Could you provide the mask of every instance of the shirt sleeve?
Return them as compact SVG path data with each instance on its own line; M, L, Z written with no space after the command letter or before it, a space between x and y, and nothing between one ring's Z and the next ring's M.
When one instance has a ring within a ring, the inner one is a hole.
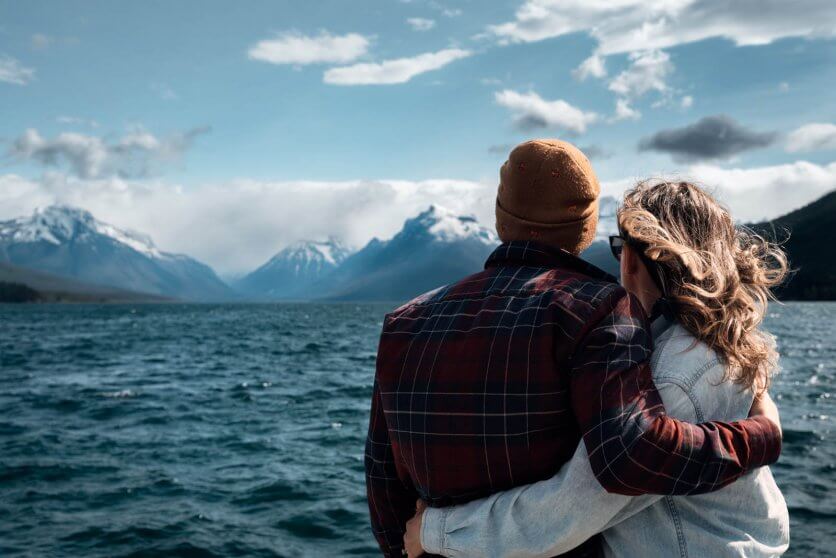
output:
M627 495L652 494L695 494L713 491L729 484L752 469L777 461L781 448L781 435L777 426L763 416L735 422L684 423L668 416L652 379L649 363L652 346L647 320L639 302L620 287L601 306L601 310L578 347L572 360L571 393L573 411L581 429L593 472L602 486L608 491Z
M413 486L400 478L397 471L388 429L386 423L378 385L376 381L373 390L370 421L365 453L365 465L367 496L373 533L385 557L402 557L403 539L406 523L414 514L418 496Z
M427 508L422 518L421 543L427 552L450 557L481 556L527 558L556 556L571 551L601 531L631 501L631 497L606 492L597 481L591 469L585 446L580 444L572 459L552 478L529 485L518 487L461 505L445 508Z

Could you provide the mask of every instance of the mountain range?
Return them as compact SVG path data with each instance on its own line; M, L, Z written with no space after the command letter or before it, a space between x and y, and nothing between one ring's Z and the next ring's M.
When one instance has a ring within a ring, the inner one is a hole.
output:
M145 235L126 231L95 219L88 211L64 206L54 206L35 211L31 216L0 222L0 281L9 292L20 293L19 284L41 292L40 300L176 300L199 301L250 300L374 300L401 301L483 269L484 261L499 242L494 231L481 225L473 216L456 214L436 205L405 221L403 228L389 240L373 239L358 251L352 251L336 238L319 241L300 241L279 251L259 268L228 286L206 265L184 255L163 252ZM778 294L787 299L836 299L836 276L831 258L823 258L818 247L833 241L836 192L772 222L752 225L758 232L793 231L785 245L797 274ZM619 266L611 254L606 237L617 232L616 217L617 201L609 196L601 199L597 240L581 256L615 276Z
M472 216L460 216L438 206L432 206L417 216L406 221L401 231L388 240L373 239L359 251L351 253L333 239L324 243L306 242L293 245L278 253L265 264L236 284L238 289L251 297L347 300L403 300L481 269L487 256L499 242L492 231L482 226Z
M252 298L287 299L378 300L403 300L481 270L487 257L500 242L494 231L483 226L472 216L456 214L442 207L432 206L417 216L406 221L401 231L389 240L372 239L364 248L352 254L333 238L323 242L307 241L294 244L278 253L262 266L235 284L237 289ZM617 264L610 252L607 237L617 231L615 216L617 201L611 197L604 197L600 205L599 236L584 254L586 259L612 273L617 273Z
M98 220L85 210L64 206L52 206L35 211L31 216L0 222L0 261L14 266L38 271L102 287L113 287L128 291L187 300L219 300L231 298L235 294L215 273L210 267L187 256L159 251L148 236L124 230Z

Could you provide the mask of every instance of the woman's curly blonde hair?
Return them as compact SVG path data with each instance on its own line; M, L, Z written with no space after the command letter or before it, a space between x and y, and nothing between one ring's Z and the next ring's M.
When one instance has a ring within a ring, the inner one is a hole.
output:
M771 289L781 283L787 273L787 258L781 249L745 227L735 225L729 212L704 190L689 182L643 181L627 192L618 213L619 227L628 242L644 250L645 257L656 263L665 297L672 303L680 323L697 338L716 351L727 366L726 377L759 393L768 388L778 357L774 338L760 328L769 300L774 298Z

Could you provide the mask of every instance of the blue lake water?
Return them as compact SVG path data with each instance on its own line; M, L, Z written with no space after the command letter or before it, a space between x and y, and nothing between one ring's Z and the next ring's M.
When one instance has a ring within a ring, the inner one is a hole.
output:
M387 304L280 305L41 305L19 306L0 305L0 556L376 556L376 548L367 523L362 457L378 335ZM833 433L836 378L836 303L792 303L769 308L768 328L778 336L784 369L772 389L782 413L785 436L783 457L772 469L789 503L792 526L790 556L836 555L836 438Z

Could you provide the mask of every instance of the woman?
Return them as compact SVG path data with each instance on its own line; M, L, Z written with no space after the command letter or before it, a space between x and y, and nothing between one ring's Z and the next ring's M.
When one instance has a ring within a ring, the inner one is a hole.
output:
M621 284L638 298L651 318L655 342L652 364L654 381L671 416L694 423L709 420L732 421L746 416L757 395L768 401L767 389L778 358L773 338L759 328L773 287L780 283L788 270L783 252L749 231L735 226L730 214L706 192L687 182L642 182L627 193L617 215L620 235L610 238L613 254L620 260ZM658 557L779 556L787 550L789 538L787 506L768 468L759 469L717 492L695 496L664 497L651 495L632 497L606 493L592 474L584 444L580 444L572 460L553 478L450 508L420 510L407 526L406 543L411 557L425 551L450 556L553 556L568 552L599 532L604 555Z

